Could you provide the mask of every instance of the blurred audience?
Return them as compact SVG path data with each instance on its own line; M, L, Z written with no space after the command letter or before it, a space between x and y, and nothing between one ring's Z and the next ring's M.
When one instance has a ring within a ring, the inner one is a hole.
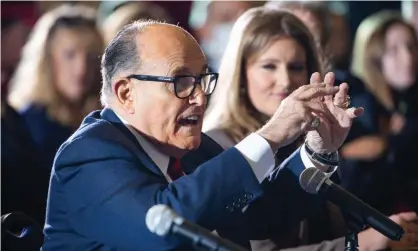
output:
M332 21L333 23L331 12L325 3L320 1L268 1L265 6L268 8L287 10L291 11L295 15L308 27L321 47L324 52L329 41L331 37L332 25Z
M350 32L348 23L345 19L345 17L341 15L331 11L331 18L332 16L331 25L331 35L328 42L327 49L329 52L334 70L343 70L347 71L349 68L349 64L351 49L351 45Z
M37 6L35 2L8 2L2 1L1 4L1 54L1 84L2 98L8 92L8 83L20 58L21 50L33 25L38 17Z
M19 112L26 124L33 139L49 167L51 166L56 152L59 147L80 124L81 120L86 114L99 107L100 74L99 69L100 63L99 56L102 52L103 46L102 38L95 22L96 18L94 10L86 7L74 5L64 5L44 14L36 24L30 36L29 40L23 48L22 58L11 81L11 91L9 95L9 101L12 107Z
M142 2L129 2L119 7L111 14L105 19L102 25L102 30L104 37L105 44L107 44L112 40L119 30L120 30L127 24L140 19L150 19L162 21L166 21L168 23L172 23L172 17L161 7L152 3Z
M203 26L195 32L198 38L201 46L207 57L211 68L215 71L219 70L219 66L225 47L225 43L228 39L233 25L236 19L249 8L262 5L265 2L245 1L210 1L207 7L207 17Z
M37 16L37 6L32 1L31 3L1 2L2 12L1 21L2 25L1 46L1 69L2 73L1 78L2 85L1 94L1 212L2 214L18 211L24 212L34 218L39 224L43 224L45 215L45 205L47 194L49 174L34 143L22 117L8 104L7 97L9 80L20 58L20 53L32 25L35 21Z
M304 24L296 17L289 12L262 8L254 8L246 12L238 19L233 28L221 65L219 83L214 93L205 117L203 130L225 148L229 148L239 142L251 133L259 129L275 112L286 97L299 87L309 83L309 77L315 72L323 73L323 63L320 59L320 53L312 35ZM297 250L344 250L344 221L336 208L330 204L325 204L320 211L312 212L312 216L307 219L293 229L287 229L282 233L278 233L269 240L251 242L252 250L274 250L299 246ZM360 250L381 250L392 245L386 237L382 237L378 232L372 229L368 229L359 234ZM279 150L276 154L276 164L278 165L287 159L301 144L303 136L298 141ZM415 226L411 221L418 219L414 213L403 215L393 215L392 218L400 224ZM405 246L411 245L414 240L410 241L404 238ZM284 214L287 212L276 212Z
M102 1L99 5L97 19L99 24L102 25L104 21L109 16L118 9L126 4L132 3L151 4L148 6L156 6L156 8L163 9L169 16L172 23L178 24L183 28L193 33L188 24L189 15L190 15L193 3L193 1L135 1L119 0L114 1ZM151 8L155 9L154 7Z
M353 73L363 80L366 88L365 92L352 97L352 105L365 107L365 114L355 122L350 133L352 140L345 145L342 149L343 156L348 159L346 164L340 169L344 185L356 194L381 211L387 213L391 213L409 210L418 211L418 171L414 159L418 153L416 145L418 138L418 97L417 74L418 46L416 34L414 28L397 13L384 11L375 14L367 18L362 22L357 31L354 46L352 69Z

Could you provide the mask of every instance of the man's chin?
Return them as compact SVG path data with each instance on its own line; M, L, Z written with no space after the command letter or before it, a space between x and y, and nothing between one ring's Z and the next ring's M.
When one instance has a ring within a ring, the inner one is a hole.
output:
M201 136L199 135L200 136L195 136L191 138L189 138L186 144L186 149L191 150L195 150L200 146L201 142Z
M200 146L201 142L201 133L198 134L200 135L190 135L186 136L182 142L182 146L181 148L185 150L192 151L190 150L195 150Z

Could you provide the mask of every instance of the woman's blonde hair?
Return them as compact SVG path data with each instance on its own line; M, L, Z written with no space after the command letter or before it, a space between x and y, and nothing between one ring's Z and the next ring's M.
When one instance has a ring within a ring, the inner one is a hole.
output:
M414 27L403 19L403 18L399 12L391 11L382 11L368 17L361 23L356 32L354 43L351 69L352 73L363 81L366 87L378 100L386 109L391 110L395 107L391 95L389 86L383 75L381 66L382 62L382 58L385 52L385 39L388 29L394 24L399 24L403 25L409 29L413 35L415 40L415 44L417 44L417 40Z
M62 99L53 82L50 57L50 41L57 27L64 27L70 23L77 27L87 26L96 29L99 38L102 39L96 25L96 11L89 7L77 5L62 5L46 13L38 20L33 29L27 42L22 51L22 56L14 75L11 80L11 91L8 98L10 105L14 108L19 111L31 104L35 104L45 107L48 115L63 124L69 125L74 123L75 118L63 103ZM98 86L93 88L86 98L85 107L85 113L90 112L91 110L99 108L99 98L100 82L98 82Z
M119 7L110 15L106 18L101 27L102 33L104 37L105 43L108 44L123 27L128 24L134 21L142 19L148 19L167 22L171 23L171 18L167 12L161 7L155 4L142 2L130 2L123 5Z
M307 61L307 69L309 75L315 72L323 73L322 66L322 61L320 57L320 46L316 44L314 38L307 27L295 16L291 12L287 11L271 9L263 7L251 9L244 13L236 22L233 28L221 63L219 80L216 89L211 98L204 122L204 131L217 128L223 130L235 141L239 141L249 134L259 129L269 118L257 111L251 102L247 94L246 63L252 56L257 55L269 47L272 42L282 37L289 37L295 39L305 50ZM305 82L309 83L308 75Z

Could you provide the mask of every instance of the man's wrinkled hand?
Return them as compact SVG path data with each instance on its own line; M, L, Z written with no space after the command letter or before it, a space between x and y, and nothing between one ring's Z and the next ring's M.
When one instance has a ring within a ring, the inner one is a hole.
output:
M345 140L351 127L353 119L363 114L363 108L358 108L352 107L347 109L343 107L344 103L348 102L348 86L346 83L342 83L339 87L339 89L335 96L331 95L324 96L321 101L324 105L323 108L328 111L323 113L329 116L322 116L322 114L315 114L320 118L321 122L318 128L307 133L307 142L311 148L313 150L318 153L328 153L336 151L341 146ZM335 77L333 73L327 73L323 81L329 88L334 86ZM310 83L313 85L322 82L319 73L314 73L311 77Z
M326 104L320 101L320 100L326 96L332 96L338 92L339 88L327 85L324 83L313 83L315 84L305 85L300 87L282 101L278 109L266 125L257 132L268 141L274 151L293 142L303 133L312 129L311 124L316 115L313 114L320 114L321 117L330 120L334 120L334 115L327 109Z

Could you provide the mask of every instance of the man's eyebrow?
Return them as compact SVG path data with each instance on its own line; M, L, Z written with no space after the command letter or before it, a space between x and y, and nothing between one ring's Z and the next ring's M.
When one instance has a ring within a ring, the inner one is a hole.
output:
M192 74L192 71L187 67L178 67L173 70L172 69L172 74L176 75L187 74ZM207 72L209 68L207 64L205 64L202 68L201 72Z
M176 67L176 68L172 70L172 73L176 75L181 74L190 74L191 72L189 68L185 67Z

